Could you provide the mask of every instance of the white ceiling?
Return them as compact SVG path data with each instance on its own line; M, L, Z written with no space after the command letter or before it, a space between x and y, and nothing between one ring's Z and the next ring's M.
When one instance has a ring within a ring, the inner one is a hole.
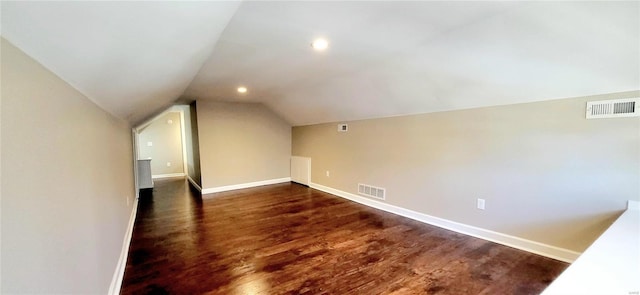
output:
M158 111L180 97L189 99L262 102L295 125L420 113L544 100L640 89L640 2L390 2L244 2L238 6L238 2L92 2L2 3L2 35L109 111L134 123ZM309 44L320 35L330 40L329 50L321 53L313 51ZM234 91L240 85L248 86L249 92L241 96Z
M131 122L138 122L156 111L169 105L180 96L211 53L220 35L241 2L91 2L87 1L35 2L13 2L1 1L1 24L2 36L73 86L107 111Z

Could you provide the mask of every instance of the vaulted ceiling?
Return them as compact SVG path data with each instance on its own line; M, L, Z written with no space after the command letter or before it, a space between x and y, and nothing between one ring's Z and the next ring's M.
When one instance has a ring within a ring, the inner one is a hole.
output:
M640 89L640 2L290 2L15 2L1 1L1 35L55 73L106 110L134 124L180 100L214 100L263 103L294 125L420 113L517 103ZM309 44L319 36L331 42L325 52L315 52ZM241 84L250 90L244 95L235 91Z

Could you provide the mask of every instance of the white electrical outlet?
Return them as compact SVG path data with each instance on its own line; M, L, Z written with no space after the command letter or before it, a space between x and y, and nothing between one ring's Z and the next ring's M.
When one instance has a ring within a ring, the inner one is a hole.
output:
M147 146L151 147L152 145L153 147L153 144L150 140L148 143L147 141Z
M171 162L167 162L166 165L167 167L171 167Z
M477 208L481 210L485 210L485 199L482 199L478 198L477 201Z
M326 172L326 176L329 177L330 177L330 171L327 170Z

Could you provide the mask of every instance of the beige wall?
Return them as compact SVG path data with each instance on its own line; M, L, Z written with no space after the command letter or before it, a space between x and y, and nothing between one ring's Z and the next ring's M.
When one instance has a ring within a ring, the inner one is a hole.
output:
M582 251L624 210L627 199L640 200L640 118L585 120L585 101L638 96L640 91L594 97L565 99L542 102L349 122L349 132L339 134L335 123L293 127L292 155L312 157L312 182L356 194L358 182L387 188L387 203L438 217L576 251ZM486 211L476 210L476 198L486 198Z
M2 203L1 227L2 235L2 294L28 293L67 294L103 294L107 292L119 258L134 198L131 130L128 124L111 116L66 83L2 38L1 51L2 113L1 117L2 149L1 179Z
M2 286L2 264L3 266L2 259L2 227L1 229L2 219L2 168L1 170L2 164L2 127L1 129L2 115L2 69L1 67L2 63L2 47L0 43L0 292L1 294L3 289ZM0 42L4 42L4 40L0 38Z
M202 189L289 177L291 148L291 126L271 111L261 104L247 103L229 103L197 102L197 119L199 138L202 181Z
M154 120L148 125L139 131L139 159L146 159L151 158L151 170L153 175L184 173L184 163L182 148L181 125L180 112L167 112ZM148 146L148 142L152 142L152 146ZM171 162L171 166L166 165Z

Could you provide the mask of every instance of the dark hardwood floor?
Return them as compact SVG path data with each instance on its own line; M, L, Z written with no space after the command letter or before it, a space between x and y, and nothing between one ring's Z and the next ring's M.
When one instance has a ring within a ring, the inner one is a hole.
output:
M141 196L122 288L122 294L408 294L539 294L568 264L421 223L371 208L296 184L281 184L207 195L204 200L191 191L184 179L157 181L152 194Z

